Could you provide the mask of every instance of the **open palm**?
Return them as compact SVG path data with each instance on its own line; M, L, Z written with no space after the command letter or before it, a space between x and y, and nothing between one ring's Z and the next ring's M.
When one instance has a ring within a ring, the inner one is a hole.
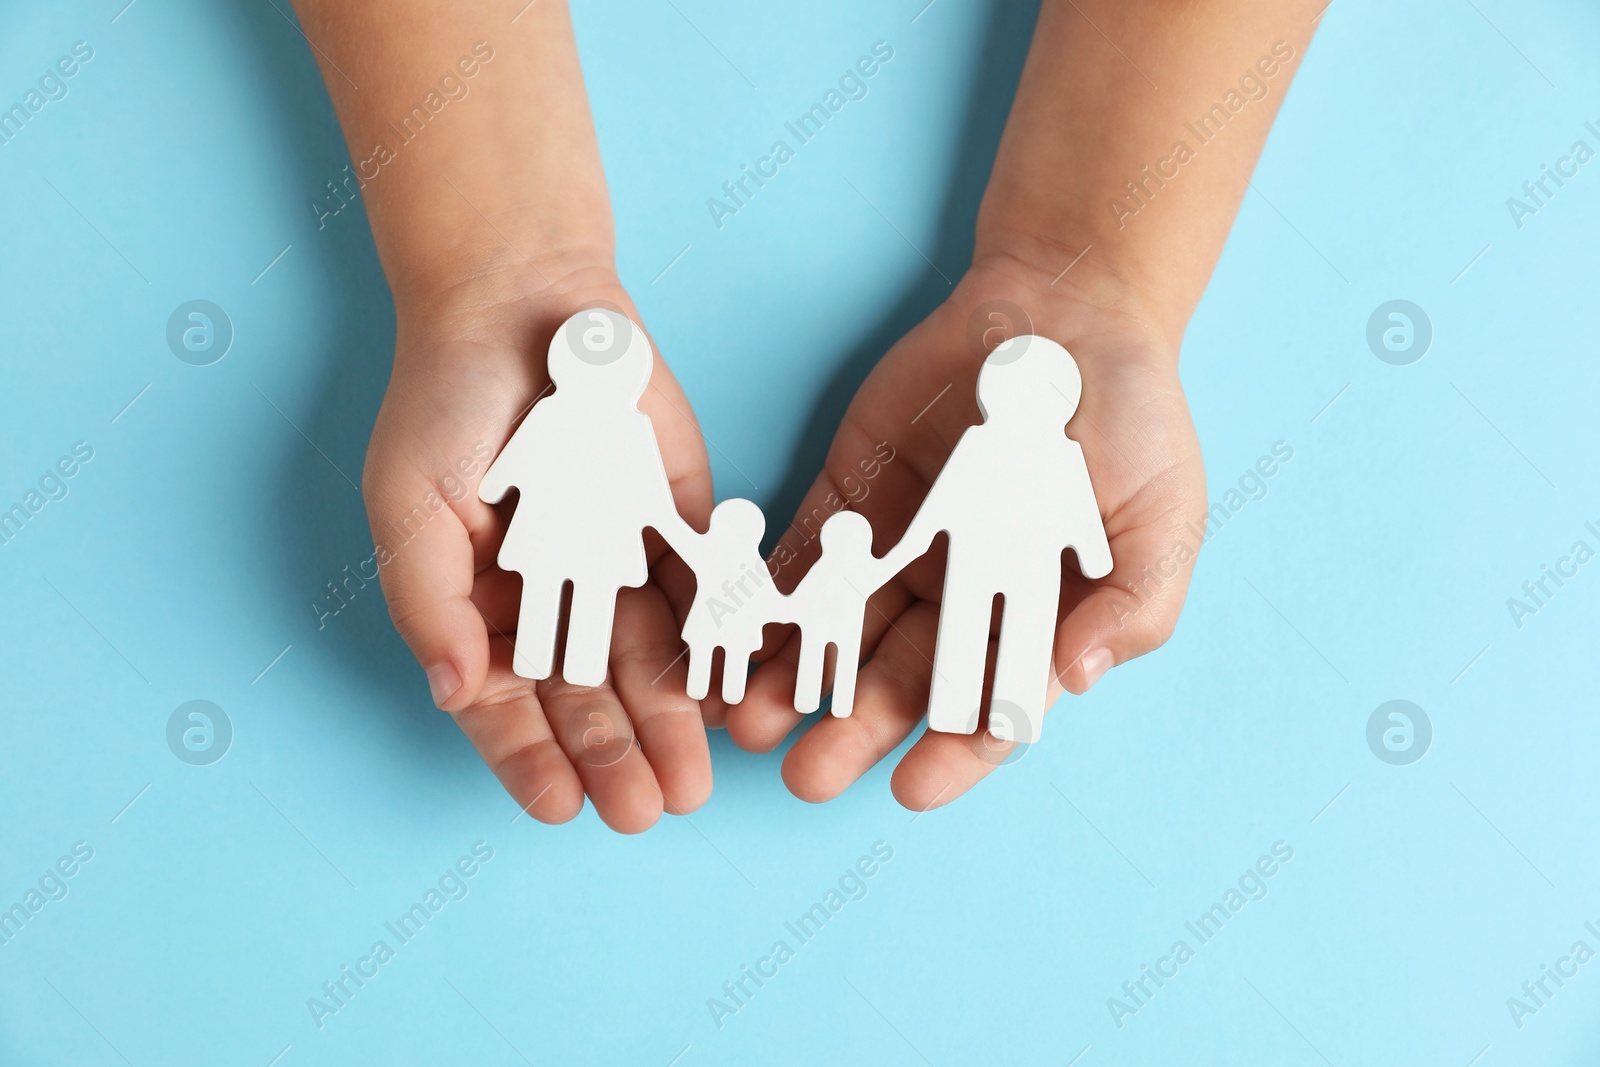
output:
M609 674L603 686L575 686L556 679L534 682L513 673L512 654L521 581L494 563L513 508L558 508L560 503L528 497L493 508L477 499L478 480L531 405L550 388L544 359L552 336L569 314L597 302L639 317L614 277L603 271L528 297L458 293L447 305L400 318L394 373L377 422L365 469L364 489L375 540L379 543L382 586L395 624L428 674L435 702L451 714L517 803L543 822L563 822L579 813L586 793L609 826L628 833L647 829L666 810L681 814L701 806L711 791L710 759L698 704L686 695L686 668L678 658L679 613L693 591L692 576L654 540L649 547L653 578L644 587L623 589L617 601ZM658 357L640 408L651 417L680 513L702 526L711 506L711 481L702 439L677 382Z
M1085 691L1108 667L1154 649L1169 637L1184 599L1198 544L1189 527L1204 526L1204 480L1199 448L1178 378L1174 348L1127 307L1098 303L1051 284L1015 260L998 258L977 262L946 302L891 349L861 387L842 421L822 471L775 556L780 586L791 587L816 557L815 529L823 516L847 505L871 519L879 556L904 532L964 428L981 421L974 394L977 372L989 348L1018 333L1033 332L1061 341L1074 356L1083 375L1083 399L1069 431L1083 448L1109 538L1115 569L1098 582L1084 579L1066 553L1049 696ZM873 596L868 606L854 714L818 722L788 753L782 771L794 794L809 801L830 800L900 744L926 713L944 572L941 543ZM910 749L893 775L893 792L904 805L921 811L959 796L1005 759L1010 747L981 730L974 736L928 732ZM799 639L791 633L760 667L743 701L730 709L706 702L707 721L725 721L735 741L751 751L771 750L800 721L792 702ZM863 485L863 458L885 456L894 455Z

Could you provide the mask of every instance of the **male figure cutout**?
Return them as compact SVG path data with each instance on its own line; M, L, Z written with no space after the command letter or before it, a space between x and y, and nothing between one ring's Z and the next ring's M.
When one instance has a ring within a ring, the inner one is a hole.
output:
M1019 336L996 347L988 356L977 378L977 397L985 421L964 431L900 542L880 564L891 575L925 552L938 532L948 532L948 560L939 621L929 705L929 729L969 734L977 730L993 600L1004 598L991 706L1012 706L1020 712L1020 722L1007 715L991 717L990 732L999 739L1032 743L1039 738L1051 672L1063 549L1072 547L1085 577L1102 578L1113 568L1109 548L1080 446L1063 433L1081 396L1081 378L1075 361L1060 344L1039 336Z

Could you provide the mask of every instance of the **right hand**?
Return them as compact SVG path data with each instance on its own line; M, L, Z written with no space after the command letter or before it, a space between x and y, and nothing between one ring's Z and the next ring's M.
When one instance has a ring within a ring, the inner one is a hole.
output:
M546 355L554 331L577 310L603 301L638 321L638 313L609 266L586 264L539 271L531 282L522 270L490 272L436 294L397 299L397 341L393 372L366 458L362 485L375 542L389 549L380 553L381 582L393 621L426 673L435 703L452 716L512 797L537 820L559 824L578 815L586 793L607 825L625 834L646 830L667 810L676 814L695 810L708 798L713 776L699 707L686 693L687 669L680 656L679 621L694 590L689 570L652 542L650 582L619 594L608 683L594 688L517 677L511 663L521 582L495 564L512 506L488 506L478 498L478 481L528 408L547 388ZM711 506L711 480L704 442L682 390L659 356L639 408L651 417L679 511L703 527ZM523 498L515 507L560 508L563 502Z

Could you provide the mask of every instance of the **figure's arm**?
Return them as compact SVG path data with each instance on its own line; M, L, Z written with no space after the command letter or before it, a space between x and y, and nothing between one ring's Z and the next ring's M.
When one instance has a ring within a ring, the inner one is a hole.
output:
M929 488L901 540L879 561L879 586L887 582L913 561L926 553L937 535L948 530L961 517L957 512L971 505L971 501L962 499L967 487L994 476L994 472L983 470L980 452L982 445L963 431Z
M540 400L529 410L484 474L479 487L479 498L489 504L499 503L512 488L536 492L539 485L539 464L547 462L552 455L557 455L564 442L556 439L555 427L561 420L560 409L564 401L551 395Z
M942 512L943 496L936 481L919 507L912 521L898 543L877 561L873 578L873 591L886 583L913 561L926 553L935 537L945 529Z
M660 468L660 478L651 480L648 498L640 502L640 525L655 529L679 557L693 569L697 566L697 558L701 553L702 536L683 519L674 497L668 476L661 460L658 441L651 423L645 420L638 424L639 434L637 445L641 453L654 457L652 468Z
M1079 518L1069 532L1068 546L1074 550L1080 570L1085 577L1093 580L1106 577L1113 570L1113 561L1103 522L1096 511ZM1088 492L1088 480L1086 474L1082 479L1084 490Z
M485 472L479 486L479 498L488 504L498 504L515 484L515 473L513 469L518 465L518 456L522 451L519 441L520 427Z
M1060 546L1073 549L1078 570L1088 579L1101 579L1111 572L1113 563L1101 511L1081 447L1075 440L1063 437L1059 442L1052 480L1055 488L1050 501L1050 528Z
M650 521L649 525L658 532L672 550L693 570L700 566L700 547L703 536L696 531L681 517L674 506Z

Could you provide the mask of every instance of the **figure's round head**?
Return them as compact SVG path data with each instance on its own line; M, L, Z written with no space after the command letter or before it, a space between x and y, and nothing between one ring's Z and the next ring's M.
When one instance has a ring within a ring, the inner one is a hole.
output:
M650 377L653 361L652 347L642 328L614 308L597 306L581 310L572 316L557 330L549 349L548 371L556 388L599 394L632 404L642 395Z
M848 555L857 555L871 552L873 532L869 522L863 515L850 511L840 511L826 519L819 533L823 551L829 553L839 552Z
M1081 395L1081 376L1076 362L1063 346L1048 338L1035 335L1023 335L1004 342L990 352L979 372L977 383L977 398L986 420L1002 419L1030 422L1047 421L1063 428L1076 412Z
M720 503L713 510L710 520L711 531L720 539L725 537L732 543L744 545L759 545L765 531L765 519L760 507L753 502L742 498L731 498Z

